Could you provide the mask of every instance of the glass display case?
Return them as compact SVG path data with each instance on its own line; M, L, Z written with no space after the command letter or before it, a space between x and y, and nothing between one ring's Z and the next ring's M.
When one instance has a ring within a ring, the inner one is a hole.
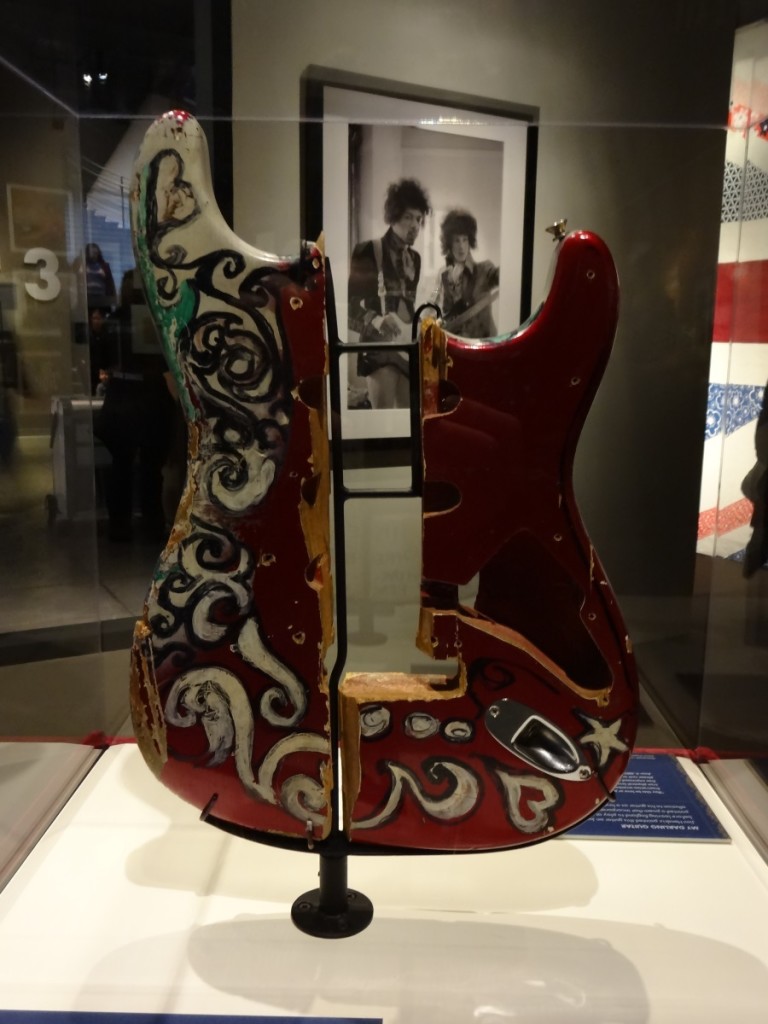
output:
M490 275L480 336L511 333L539 308L549 289L556 242L547 229L560 220L604 239L619 272L620 308L614 347L582 431L573 464L575 499L627 625L641 685L637 749L680 754L699 768L763 856L768 848L768 450L764 436L768 344L768 19L760 3L650 4L631 10L607 2L541 6L485 0L478 5L359 5L343 0L287 15L276 3L163 2L159 21L147 3L114 16L83 2L69 21L53 5L33 2L11 27L13 4L0 5L9 30L0 54L0 554L0 682L4 711L0 740L0 884L7 883L51 821L114 742L132 739L128 687L131 638L183 490L186 465L184 416L139 281L131 238L130 203L136 155L150 122L168 109L190 110L207 133L217 203L238 237L271 254L292 255L321 234L333 277L328 306L343 345L362 338L350 270L364 242L387 235L387 187L407 179L422 188L424 215L409 246L418 264L405 269L411 306L445 302L457 279L447 224L460 214L472 269ZM421 595L422 496L412 488L421 456L412 392L381 393L374 370L352 350L329 363L339 388L335 546L343 532L345 556L334 568L344 625L326 660L343 657L344 672L427 674L436 666L416 645ZM508 468L500 463L486 482L490 503ZM36 36L33 12L48 19L42 43ZM462 601L473 602L477 579L462 588Z

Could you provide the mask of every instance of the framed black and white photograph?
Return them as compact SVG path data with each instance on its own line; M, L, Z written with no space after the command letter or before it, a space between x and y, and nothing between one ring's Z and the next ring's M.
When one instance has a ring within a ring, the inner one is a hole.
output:
M309 68L303 77L302 206L304 238L316 238L322 229L334 279L335 311L341 342L348 344L378 343L378 349L345 353L340 358L342 431L345 442L407 438L410 431L408 357L395 347L410 342L413 312L426 302L439 304L447 329L466 337L484 338L513 331L530 313L537 111L529 107L432 90L320 68Z
M66 256L72 224L72 196L66 190L8 183L7 188L7 199L9 215L10 244L12 251L25 253L31 249L44 248L58 255Z

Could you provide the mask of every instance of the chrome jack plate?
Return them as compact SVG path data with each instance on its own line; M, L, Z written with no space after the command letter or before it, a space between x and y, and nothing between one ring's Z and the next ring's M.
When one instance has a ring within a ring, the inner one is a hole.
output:
M525 705L513 700L501 699L489 707L485 714L485 724L492 737L506 749L531 766L551 776L578 782L587 781L593 777L595 771L585 762L584 753L576 745L572 739L555 725Z

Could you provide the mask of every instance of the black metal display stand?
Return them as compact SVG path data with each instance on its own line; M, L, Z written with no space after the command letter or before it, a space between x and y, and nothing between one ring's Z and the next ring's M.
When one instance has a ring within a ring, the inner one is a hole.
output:
M345 507L348 500L417 497L422 493L419 346L417 340L418 324L425 307L420 307L414 317L410 342L402 344L384 343L347 344L340 341L336 320L334 296L330 271L328 267L327 318L330 364L331 445L335 555L334 559L337 635L336 659L329 679L329 707L331 726L331 750L338 751L338 689L346 662L348 648L345 528ZM344 451L341 425L342 397L340 362L342 355L382 349L400 351L406 354L409 364L411 459L411 482L408 488L388 490L346 488L344 480ZM373 918L373 904L365 895L347 887L347 852L350 844L339 827L338 816L339 795L335 772L331 795L332 811L332 832L320 850L319 887L301 895L293 904L291 915L295 925L304 932L321 938L338 938L355 934L365 929ZM399 851L376 850L381 853Z
M326 309L330 370L331 467L334 539L334 580L336 627L336 656L329 678L330 747L334 757L339 749L339 687L346 664L348 648L345 526L346 501L412 497L420 497L422 493L422 453L420 407L421 401L418 329L424 310L431 309L438 318L440 309L429 302L415 310L410 342L345 343L340 340L336 319L334 293L330 268L326 260ZM394 489L348 489L344 481L344 442L342 430L342 392L340 376L341 356L376 350L399 351L407 356L409 367L411 486ZM323 840L305 839L248 829L215 816L216 795L200 815L202 820L230 834L280 848L313 852L319 854L319 886L299 896L293 903L291 914L294 925L305 933L322 938L340 938L358 933L367 927L373 916L373 904L366 896L347 887L347 857L352 848L355 855L419 854L419 850L375 846L361 842L352 845L340 827L338 774L334 764L333 781L330 791L331 823L329 835Z
M347 854L344 850L335 855L326 852L320 853L319 872L319 887L303 894L294 901L291 911L291 917L297 928L306 933L321 938L340 938L356 934L364 930L373 919L373 903L365 895L347 887Z

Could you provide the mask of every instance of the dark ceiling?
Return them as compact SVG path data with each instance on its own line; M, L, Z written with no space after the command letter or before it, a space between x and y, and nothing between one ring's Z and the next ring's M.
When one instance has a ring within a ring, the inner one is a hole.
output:
M231 110L200 83L210 72L211 64L223 61L229 67L228 28L225 40L216 32L221 21L229 22L229 0L133 0L129 3L101 0L0 0L0 55L79 114L136 114L146 96L155 93L168 97L176 105L198 112L201 101L207 112L227 117ZM736 25L743 25L768 17L768 0L733 0ZM706 17L699 0L675 0ZM83 75L92 75L90 86L84 82ZM100 82L99 74L108 76Z
M195 76L195 19L210 6L193 0L135 0L125 4L101 0L29 0L21 5L17 0L0 0L0 53L14 67L80 114L129 114L137 112L146 96L156 92L172 98L180 105L194 107L196 99ZM91 75L90 86L83 78Z
M153 98L149 112L157 115L156 98L171 108L186 109L201 118L213 115L220 120L210 128L209 143L219 151L216 174L222 208L226 216L231 204L231 137L227 120L231 115L231 50L229 0L131 0L130 4L107 0L0 0L0 56L18 75L46 91L79 117L78 126L84 192L109 158L125 132L128 119L142 113L146 99Z

